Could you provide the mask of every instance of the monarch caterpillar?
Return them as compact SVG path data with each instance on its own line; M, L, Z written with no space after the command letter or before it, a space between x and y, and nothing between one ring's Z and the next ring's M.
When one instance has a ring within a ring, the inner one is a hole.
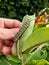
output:
M30 21L33 21L31 19L29 22L29 18L28 21L23 23L21 28L20 29L17 33L14 39L15 42L17 42L21 36L29 26L30 24Z

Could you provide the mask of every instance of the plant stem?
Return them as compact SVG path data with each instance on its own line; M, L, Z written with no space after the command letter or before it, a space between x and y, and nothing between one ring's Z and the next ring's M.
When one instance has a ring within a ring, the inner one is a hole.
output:
M22 55L21 61L22 65L24 65L23 61L23 57Z
M23 63L23 57L22 52L20 55L19 45L19 41L18 39L17 46L17 53L19 60L20 58L21 64L21 65L25 65Z

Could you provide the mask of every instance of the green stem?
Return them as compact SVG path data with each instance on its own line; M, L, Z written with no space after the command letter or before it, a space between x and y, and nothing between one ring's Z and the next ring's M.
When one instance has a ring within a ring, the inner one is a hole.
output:
M20 55L19 50L20 52L19 47L19 41L18 39L17 46L17 53L19 60L20 58L21 64L21 65L25 65L23 63L23 57L22 52Z

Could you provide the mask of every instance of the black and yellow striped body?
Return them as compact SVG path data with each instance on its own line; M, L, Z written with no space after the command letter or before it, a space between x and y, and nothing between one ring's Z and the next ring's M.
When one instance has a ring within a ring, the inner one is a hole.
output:
M30 25L30 21L25 22L23 23L21 28L20 29L17 33L14 39L15 42L17 42L22 35L29 26Z

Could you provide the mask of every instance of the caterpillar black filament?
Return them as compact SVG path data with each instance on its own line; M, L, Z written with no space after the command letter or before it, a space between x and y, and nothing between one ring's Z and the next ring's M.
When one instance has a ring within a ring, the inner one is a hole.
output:
M33 21L31 19L29 22L29 18L28 21L23 23L21 28L20 29L17 33L14 39L14 42L17 42L21 36L29 26L30 24L30 21Z

